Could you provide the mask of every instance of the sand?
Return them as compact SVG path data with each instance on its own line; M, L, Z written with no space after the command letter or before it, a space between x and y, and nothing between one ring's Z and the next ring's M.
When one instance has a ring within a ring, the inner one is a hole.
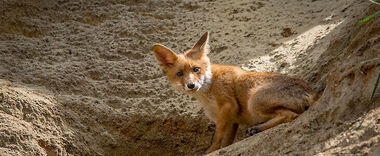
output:
M370 111L366 113L369 101L379 70L380 59L379 43L380 37L379 16L363 24L355 30L342 51L338 52L339 47L357 21L379 10L378 6L366 0L352 0L340 1L318 0L301 1L295 0L281 1L269 0L215 1L143 0L121 1L117 0L97 1L73 1L68 0L52 1L28 1L8 0L0 2L0 152L6 155L164 155L201 155L209 146L215 125L206 118L199 104L192 98L172 89L166 78L155 61L151 47L154 43L161 43L179 53L191 47L205 31L210 31L211 60L215 63L230 64L240 66L247 70L282 72L306 80L320 96L316 104L293 122L280 125L248 138L243 137L245 126L241 126L235 144L215 152L210 155L285 155L348 154L363 155L379 153L380 132L379 125L379 88L376 92Z

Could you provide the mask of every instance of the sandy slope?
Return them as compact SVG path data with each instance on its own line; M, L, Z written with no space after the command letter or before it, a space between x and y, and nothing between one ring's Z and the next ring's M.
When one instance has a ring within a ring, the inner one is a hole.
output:
M322 95L317 104L293 122L282 125L249 138L213 154L239 155L280 154L355 153L361 155L373 152L379 145L379 91L377 91L372 109L368 114L364 114L378 72L379 60L361 63L366 60L380 57L379 44L380 29L378 17L363 25L354 32L345 49L339 55L335 52L355 22L380 9L366 0L351 0L341 1L319 0L301 1L297 0L279 1L272 0L212 1L196 1L190 2L175 0L160 1L150 0L71 1L67 0L53 1L28 1L9 0L0 2L0 80L0 126L0 152L11 154L46 155L56 154L117 155L144 155L155 154L176 155L180 154L191 155L202 153L208 147L214 127L194 100L172 89L154 61L151 49L152 43L160 43L180 52L190 47L204 31L211 31L211 61L218 63L239 65L248 70L284 72L307 80ZM364 121L362 127L355 129L362 118ZM242 140L242 126L237 141Z

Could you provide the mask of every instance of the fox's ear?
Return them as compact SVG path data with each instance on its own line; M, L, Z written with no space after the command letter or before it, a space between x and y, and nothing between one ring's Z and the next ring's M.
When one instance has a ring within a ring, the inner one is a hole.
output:
M153 49L155 57L161 67L169 67L173 65L177 59L177 55L172 51L168 48L162 45L157 44L155 45L154 45L152 49Z
M205 32L195 45L192 48L189 52L185 54L188 57L190 57L194 59L198 59L208 54L210 50L209 49L209 32Z

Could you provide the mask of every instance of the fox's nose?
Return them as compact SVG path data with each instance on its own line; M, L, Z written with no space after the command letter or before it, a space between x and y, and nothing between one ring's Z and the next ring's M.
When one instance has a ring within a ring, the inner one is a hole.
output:
M193 89L195 86L195 84L194 83L191 83L187 84L187 86L189 89Z

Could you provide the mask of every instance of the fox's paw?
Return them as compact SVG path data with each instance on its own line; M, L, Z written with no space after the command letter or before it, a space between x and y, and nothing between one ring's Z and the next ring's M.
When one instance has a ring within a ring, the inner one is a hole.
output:
M246 135L247 137L252 136L257 133L261 132L259 129L254 126L252 127L247 129L246 131Z

